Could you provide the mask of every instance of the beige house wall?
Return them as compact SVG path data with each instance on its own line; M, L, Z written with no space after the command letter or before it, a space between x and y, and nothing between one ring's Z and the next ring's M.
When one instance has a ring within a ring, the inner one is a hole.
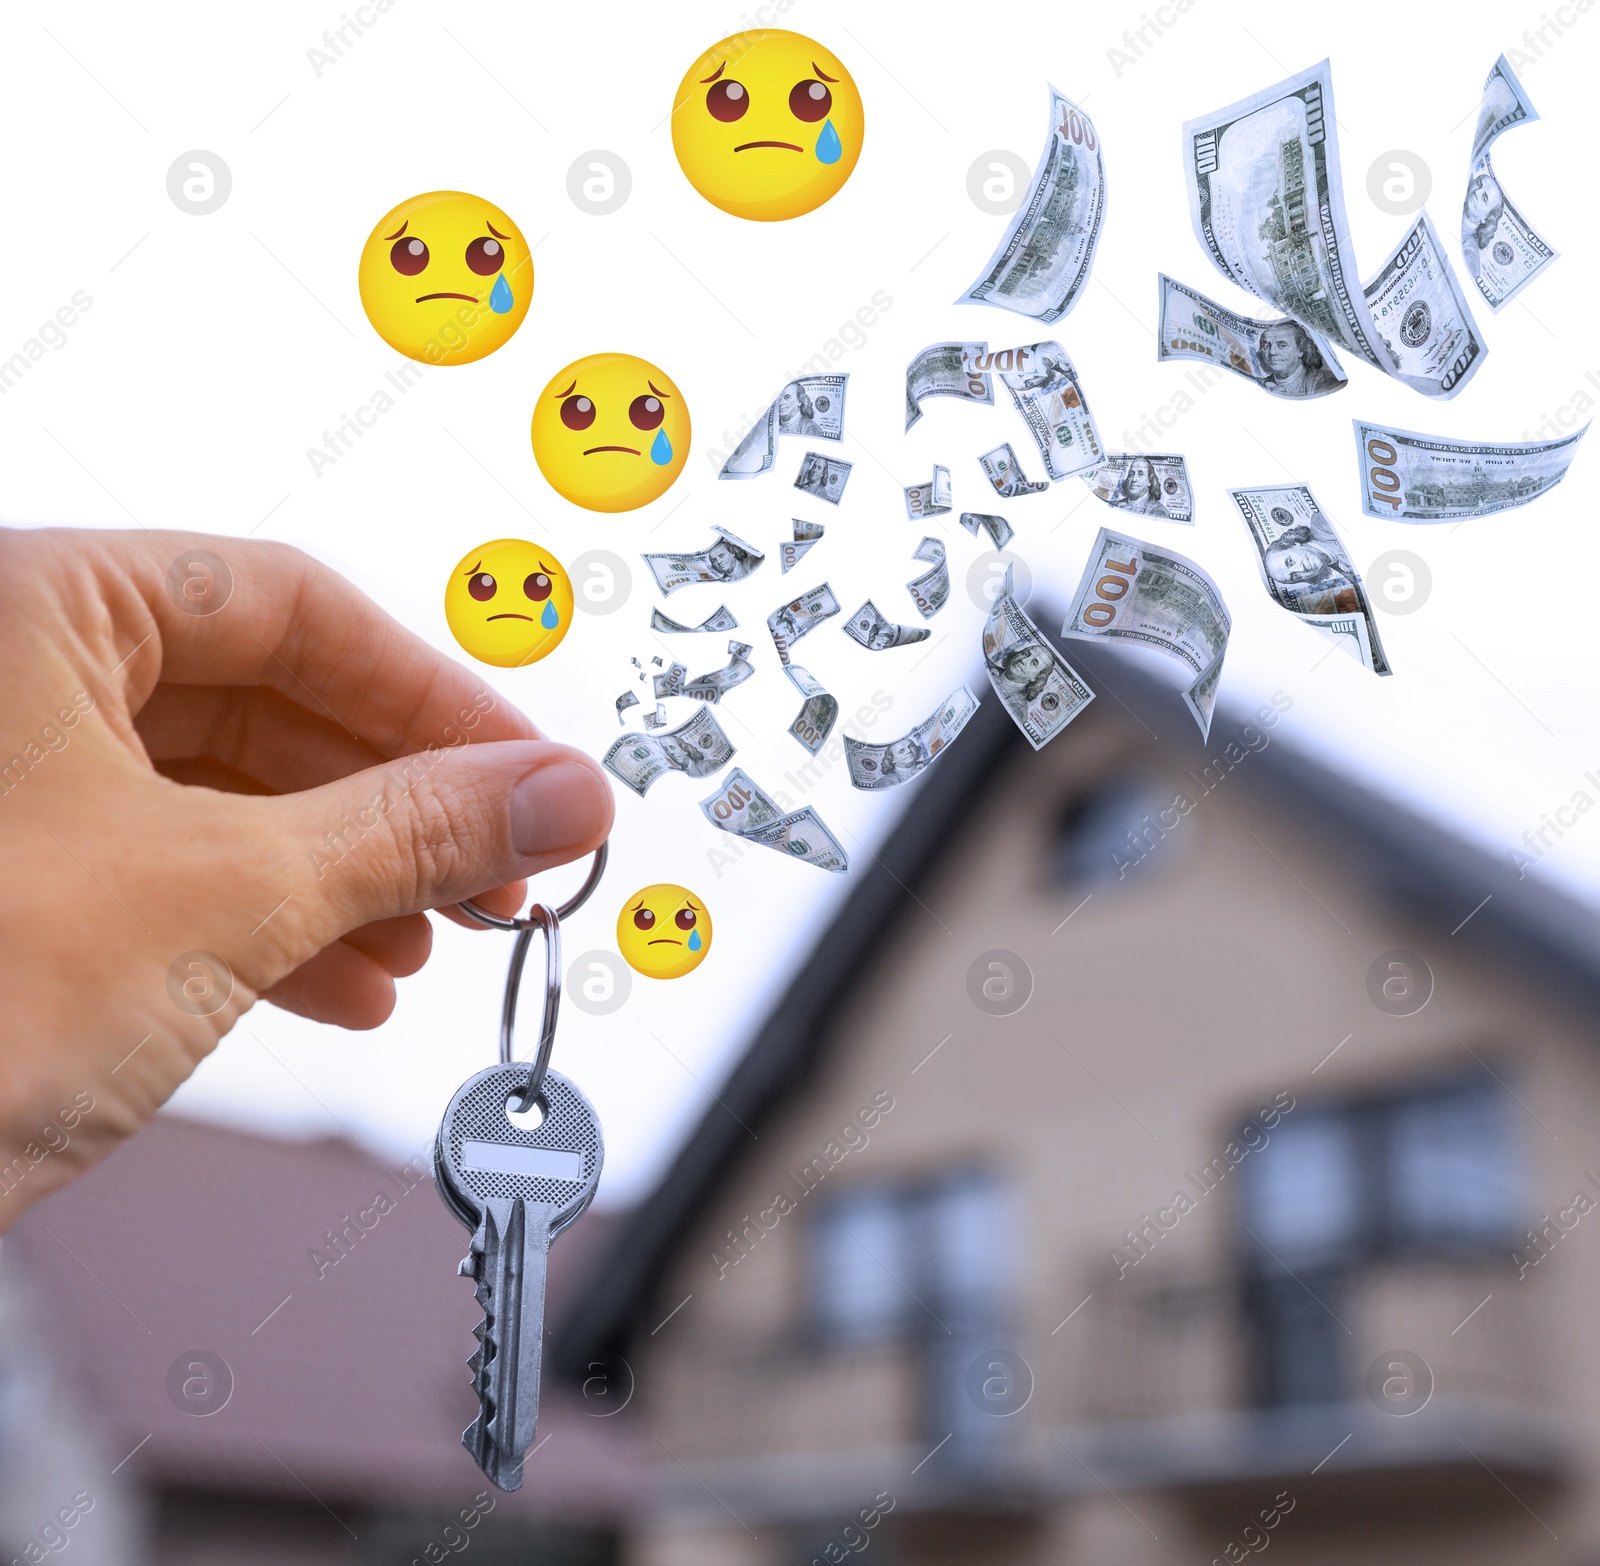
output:
M1141 1290L1225 1278L1239 1219L1236 1176L1205 1197L1186 1176L1223 1153L1244 1118L1290 1094L1299 1111L1323 1098L1486 1063L1512 1091L1532 1218L1563 1206L1600 1162L1600 1059L1590 1018L1547 977L1442 925L1416 923L1383 903L1319 820L1277 789L1250 752L1210 793L1106 698L1060 743L995 777L971 829L887 931L810 1088L767 1126L681 1250L660 1291L661 1314L688 1301L636 1354L639 1394L671 1454L698 1474L737 1474L740 1461L786 1454L803 1489L808 1459L918 1443L915 1364L898 1348L806 1355L806 1229L816 1203L852 1184L976 1163L1003 1175L1015 1200L1015 1283L1016 1338L1036 1375L1035 1397L1016 1419L1023 1461L1083 1481L1057 1435L1109 1419L1142 1417L1141 1399L1195 1414L1240 1403L1237 1340L1214 1330L1177 1347L1156 1384L1105 1385L1119 1326ZM1441 1409L1465 1394L1534 1410L1573 1457L1572 1483L1511 1495L1487 1469L1450 1486L1428 1477L1358 1549L1364 1561L1570 1560L1580 1542L1599 1550L1600 1357L1592 1303L1600 1294L1600 1209L1520 1282L1510 1261L1397 1265L1365 1277L1349 1301L1351 1363L1406 1346L1433 1366ZM949 1560L1149 1562L1220 1558L1232 1534L1204 1498L1150 1489L1113 1496L1086 1482L1082 1494L1000 1527L977 1553L955 1540ZM1126 768L1195 803L1149 857L1091 895L1053 883L1048 864L1057 814L1067 798ZM763 1521L662 1515L633 1539L636 1566L789 1560ZM1356 1478L1305 1478L1321 1494L1352 1484L1348 1507L1308 1502L1273 1534L1273 1550L1306 1562L1348 1560L1368 1503ZM754 1224L854 1118L889 1096L893 1104L811 1195L737 1254L726 1236ZM1368 968L1394 947L1423 953L1436 978L1431 1002L1412 1017L1386 1016L1367 997ZM967 998L968 967L992 948L1020 953L1033 972L1033 996L1015 1016L986 1016ZM1196 1203L1119 1282L1109 1253L1180 1190ZM1265 1480L1226 1494L1241 1526L1283 1486ZM944 1559L924 1528L895 1559Z

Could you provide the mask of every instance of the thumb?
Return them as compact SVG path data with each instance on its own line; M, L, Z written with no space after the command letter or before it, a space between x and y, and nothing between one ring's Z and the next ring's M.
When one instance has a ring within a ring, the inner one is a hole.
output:
M613 803L610 786L595 761L573 748L547 741L508 741L431 749L299 794L259 802L277 814L278 861L297 891L295 917L285 923L293 947L284 957L295 967L341 935L374 921L447 905L590 853L604 841L612 825Z

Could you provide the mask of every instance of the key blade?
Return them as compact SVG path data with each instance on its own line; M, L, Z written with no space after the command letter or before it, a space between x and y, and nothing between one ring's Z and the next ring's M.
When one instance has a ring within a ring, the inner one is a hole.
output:
M510 1492L520 1489L524 1479L524 1462L519 1456L513 1463L483 1431L484 1420L482 1415L462 1433L462 1443L486 1477L500 1490Z
M533 1444L536 1433L542 1363L545 1290L552 1209L547 1203L511 1201L495 1258L495 1354L486 1367L494 1406L488 1429L500 1451L519 1460Z

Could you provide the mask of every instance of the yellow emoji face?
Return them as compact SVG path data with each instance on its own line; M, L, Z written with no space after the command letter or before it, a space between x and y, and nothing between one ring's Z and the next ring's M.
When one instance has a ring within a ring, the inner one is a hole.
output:
M445 593L445 614L452 633L464 650L481 661L500 667L518 667L538 661L554 650L566 635L573 616L574 596L570 577L553 554L541 546L521 540L503 539L486 543L465 555L452 572Z
M677 478L686 460L692 435L688 410L677 387L659 368L630 354L604 353L589 356L567 366L551 379L537 401L530 428L533 451L546 480L567 500L592 511L617 512L635 509L661 496Z
M722 40L695 62L680 84L671 113L674 149L681 168L695 189L716 207L735 216L762 221L791 219L816 209L838 192L854 169L863 143L864 117L860 96L847 70L829 50L803 35L783 30L755 30Z
M369 321L386 342L415 361L436 365L472 363L509 341L528 312L534 281L531 253L519 229L499 207L476 196L448 191L419 195L395 207L374 227L362 253L359 271L360 298Z
M661 883L644 888L626 901L617 920L617 941L622 956L635 971L652 978L671 979L683 976L698 966L709 952L712 939L712 922L704 904L680 884Z

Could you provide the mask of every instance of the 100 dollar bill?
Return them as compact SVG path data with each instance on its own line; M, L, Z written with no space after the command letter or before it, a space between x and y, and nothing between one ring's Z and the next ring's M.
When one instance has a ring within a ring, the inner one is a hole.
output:
M1461 219L1461 245L1463 260L1481 295L1496 313L1556 259L1558 254L1531 226L1507 196L1493 168L1489 149L1497 137L1510 127L1540 118L1503 53L1486 78L1474 139L1471 164Z
M1569 436L1546 442L1497 443L1460 441L1354 420L1363 508L1366 515L1409 522L1434 523L1482 516L1523 505L1556 486L1565 475L1588 426Z
M1073 309L1090 272L1105 211L1106 182L1099 138L1090 118L1057 89L1050 87L1051 128L1027 195L979 278L955 302L996 304L1052 325Z
M1297 400L1317 397L1342 389L1348 382L1331 346L1322 336L1291 319L1259 320L1234 312L1164 274L1158 274L1159 304L1158 360L1185 358L1218 364L1253 382L1272 395Z
M1379 639L1370 599L1341 539L1306 484L1288 484L1231 490L1255 546L1263 584L1276 603L1326 635L1378 675L1392 674Z
M1175 454L1109 454L1099 466L1081 475L1096 496L1110 506L1137 514L1180 523L1193 523L1192 492L1184 458Z
M735 766L712 795L698 803L710 824L745 840L773 849L833 873L845 873L849 867L848 855L811 806L786 814L743 770Z
M978 708L979 700L964 686L949 695L939 708L899 739L883 744L873 744L845 735L844 742L851 785L866 791L901 785L922 772L957 737Z
M968 364L977 370L997 370L1032 436L1052 481L1068 477L1098 462L1105 453L1072 361L1058 342L1048 341L984 354Z
M1357 274L1344 205L1336 133L1330 61L1325 61L1225 108L1187 122L1183 128L1186 178L1194 230L1218 270L1242 287L1380 369L1387 368Z
M1231 630L1231 618L1218 586L1200 566L1175 551L1162 549L1103 527L1094 543L1061 633L1071 638L1120 640L1153 647L1182 662L1196 677L1183 699L1204 736L1208 737L1220 673Z
M1046 639L1016 601L1013 580L1014 567L1008 563L1001 592L991 608L982 637L982 649L991 684L1009 715L1036 752L1054 738L1094 699L1094 692Z
M1432 224L1424 211L1363 291L1389 360L1389 374L1427 396L1443 399L1454 398L1476 374L1488 352L1469 307Z
M993 405L992 380L988 374L969 370L965 361L982 353L986 347L985 343L947 341L929 345L920 351L908 365L906 373L906 412L905 427L907 431L923 417L922 399L933 397L956 397L974 404Z

